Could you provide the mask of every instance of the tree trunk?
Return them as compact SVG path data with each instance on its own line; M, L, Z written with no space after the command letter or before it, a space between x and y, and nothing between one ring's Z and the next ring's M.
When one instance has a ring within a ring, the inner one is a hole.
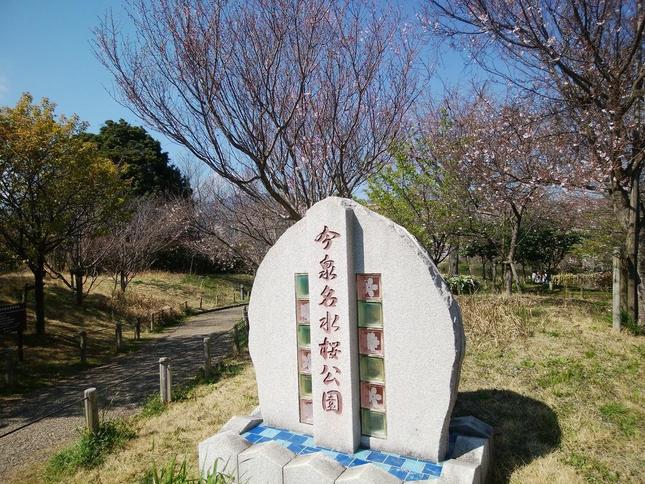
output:
M75 303L79 306L83 304L83 295L84 297L83 288L83 271L75 271L73 280L75 281L74 287L76 299L75 297Z
M639 250L638 267L637 265L639 281L638 287L639 303L639 318L638 323L641 328L645 327L645 234L639 235ZM642 223L642 214L641 212L641 225Z
M474 261L473 257L469 257L468 255L467 260L467 262L469 275L473 276L475 272L474 267Z
M44 296L44 285L45 267L44 269L45 262L43 256L38 256L36 262L31 267L35 282L34 292L35 298L35 308L36 322L35 320L36 332L39 335L45 335L45 316L44 309L45 305Z
M507 261L504 261L504 282L505 294L509 297L512 293L512 283L513 277L511 268L511 264Z
M497 274L497 261L492 259L491 264L491 277L493 288L494 289L496 288Z
M457 242L451 249L448 260L448 268L449 276L454 276L459 275L459 245Z
M640 173L636 173L632 181L630 192L630 198L625 249L625 262L627 275L626 282L626 310L628 318L634 323L638 322L638 258L640 223L640 214L639 183Z
M125 293L128 284L127 279L124 272L122 271L121 270L119 278L121 291L123 293Z
M514 261L522 216L522 210L518 210L513 204L512 206L513 214L511 238L508 251L507 258L505 262L505 272L504 276L505 280L505 291L506 295L510 296L512 292L512 284L514 278L516 282L519 293L520 291L519 280L515 266L515 261Z

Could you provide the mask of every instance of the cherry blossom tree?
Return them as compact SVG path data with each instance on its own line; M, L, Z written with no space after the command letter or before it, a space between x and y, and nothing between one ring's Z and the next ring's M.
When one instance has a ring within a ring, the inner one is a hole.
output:
M418 93L414 64L416 35L405 35L413 27L404 23L394 7L378 8L369 1L285 0L132 0L126 8L135 27L133 39L122 34L110 15L96 28L96 54L113 75L120 99L150 126L188 149L195 157L213 169L218 176L232 183L243 196L264 205L268 198L276 203L283 218L298 220L309 206L331 194L350 196L387 158L387 148L400 132L407 112Z
M496 220L508 224L510 238L505 249L504 271L505 293L511 294L513 279L520 291L519 278L516 267L518 239L523 221L529 209L536 206L548 196L555 182L560 178L567 175L569 164L562 161L562 151L559 147L564 140L557 133L552 123L543 117L540 111L523 102L511 101L503 104L492 100L484 92L480 92L473 101L466 103L457 118L461 131L468 134L465 151L459 168L460 178L465 184L470 195L470 202L478 216L485 221Z
M641 209L639 183L645 162L645 133L642 121L645 69L643 62L645 11L641 0L429 0L422 16L426 27L452 41L455 46L464 47L481 67L530 97L539 97L551 103L551 112L566 116L580 139L579 170L573 171L573 176L560 180L562 184L604 189L611 199L616 217L622 223L625 233L628 313L636 321L638 313L637 299L639 278L637 270L640 231L643 220Z

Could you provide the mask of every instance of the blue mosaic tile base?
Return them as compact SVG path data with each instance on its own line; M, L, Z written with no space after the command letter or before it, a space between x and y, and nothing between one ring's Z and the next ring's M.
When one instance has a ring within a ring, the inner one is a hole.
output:
M320 452L334 459L342 465L349 468L371 463L384 469L402 481L410 481L436 479L441 475L441 466L435 463L402 456L394 454L366 449L360 449L353 454L347 454L315 446L313 438L303 434L277 429L260 425L241 435L251 443L261 443L271 441L277 442L298 455Z

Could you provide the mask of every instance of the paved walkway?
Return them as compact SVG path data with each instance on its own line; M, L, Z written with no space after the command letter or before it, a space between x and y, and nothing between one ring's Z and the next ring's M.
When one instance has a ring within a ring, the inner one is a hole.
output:
M43 388L15 401L3 401L0 405L0 435L70 402L81 399L86 388L96 387L99 395L99 406L101 410L108 408L110 415L126 415L134 412L149 395L159 391L158 359L165 356L170 358L174 384L188 380L196 375L198 368L203 365L203 349L202 342L204 336L228 331L242 318L242 307L237 307L202 314L192 317L184 324L169 331L167 336L151 342L138 351L116 357L111 363L85 371L74 377L59 381L54 385ZM17 468L45 457L76 435L76 430L83 425L82 402L15 433L0 439L0 482L6 482ZM231 338L228 334L221 337L214 343L211 354L214 359L227 353L231 345ZM119 384L125 377L130 379Z

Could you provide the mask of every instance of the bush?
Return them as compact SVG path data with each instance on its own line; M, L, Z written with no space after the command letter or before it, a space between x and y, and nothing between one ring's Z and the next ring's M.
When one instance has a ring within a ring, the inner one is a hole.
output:
M452 293L457 294L473 294L479 290L481 286L480 281L474 277L469 275L460 275L456 276L448 277L447 282Z
M108 454L121 447L129 440L136 436L136 432L125 422L121 420L102 421L96 436L87 431L83 432L80 439L74 444L55 454L48 462L45 473L45 477L48 482L55 482L63 480L67 476L72 475L81 468L89 469L100 465Z
M611 272L607 271L608 272L584 273L577 274L571 273L565 273L557 274L552 277L553 284L560 286L600 290L611 290L613 276Z

